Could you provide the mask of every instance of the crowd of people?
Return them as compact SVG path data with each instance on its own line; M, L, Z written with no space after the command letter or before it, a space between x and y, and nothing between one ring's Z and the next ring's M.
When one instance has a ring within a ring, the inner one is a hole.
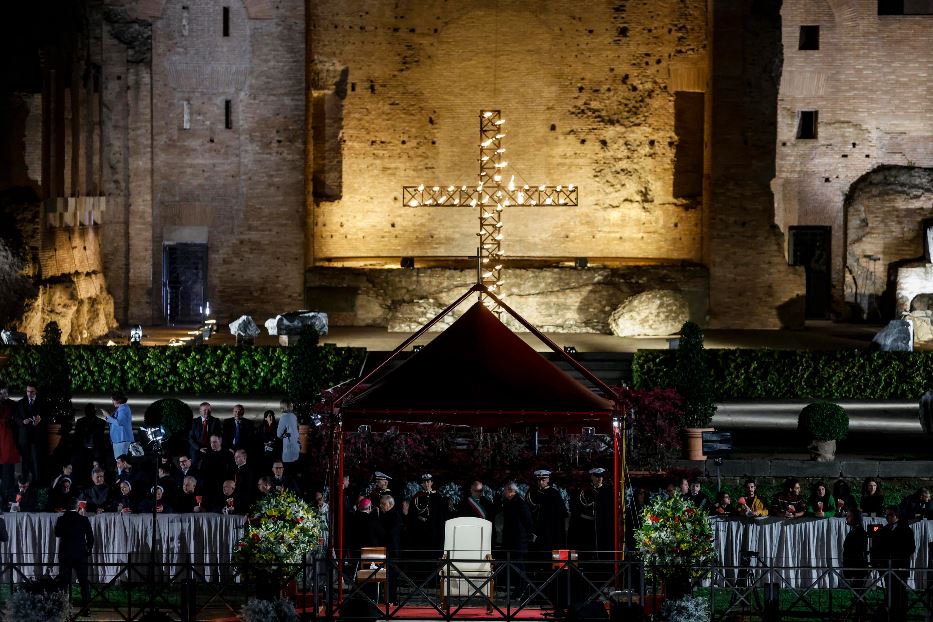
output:
M7 387L0 388L0 496L5 510L29 512L42 511L60 512L78 507L82 512L163 513L214 512L245 515L258 499L275 491L288 490L306 498L324 512L323 487L311 490L299 489L294 472L300 454L297 419L288 402L283 400L280 416L268 409L259 425L245 417L243 405L235 405L229 418L216 418L209 403L199 404L199 416L193 419L183 450L161 453L156 466L151 459L132 456L129 451L134 435L131 412L124 394L112 395L112 413L88 404L76 422L65 452L57 452L57 461L47 460L48 412L34 384L28 384L23 398L17 402L10 400ZM50 463L62 465L53 473L45 472Z

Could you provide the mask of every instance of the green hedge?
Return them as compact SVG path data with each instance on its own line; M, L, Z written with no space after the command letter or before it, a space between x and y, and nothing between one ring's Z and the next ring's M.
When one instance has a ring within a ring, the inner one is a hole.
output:
M871 399L918 400L927 390L933 390L933 352L889 352L858 350L815 351L721 349L707 351L716 401L756 399ZM633 363L634 387L640 389L673 386L674 350L637 351Z
M279 347L244 346L157 347L105 346L65 346L70 366L73 393L108 393L118 390L128 393L188 394L285 395L288 389L288 376L290 349ZM339 348L332 345L322 345L317 348L317 371L313 379L320 390L358 375L365 353L363 348ZM35 377L38 363L38 347L0 347L0 354L10 355L11 359L0 374L14 392L22 391L26 381Z

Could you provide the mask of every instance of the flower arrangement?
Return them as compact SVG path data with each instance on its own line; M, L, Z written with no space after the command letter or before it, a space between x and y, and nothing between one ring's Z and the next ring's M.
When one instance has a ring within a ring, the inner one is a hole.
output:
M243 536L238 542L233 561L245 567L248 573L268 575L285 569L280 566L303 563L306 554L324 545L322 518L316 510L293 494L286 491L269 496L255 505Z
M69 595L57 580L47 576L31 581L26 581L9 596L3 609L3 619L21 622L64 622L72 618L76 612L70 603Z
M709 603L707 599L696 596L689 595L677 600L668 600L663 603L661 610L661 618L669 622L709 622L710 616Z
M674 580L689 582L706 574L705 567L714 563L713 534L705 513L698 510L684 497L676 492L672 497L660 496L650 500L643 512L643 524L636 532L636 542L649 572L668 583Z
M287 599L283 598L278 598L274 600L265 600L250 598L240 610L240 616L243 622L297 622L298 616L293 603Z

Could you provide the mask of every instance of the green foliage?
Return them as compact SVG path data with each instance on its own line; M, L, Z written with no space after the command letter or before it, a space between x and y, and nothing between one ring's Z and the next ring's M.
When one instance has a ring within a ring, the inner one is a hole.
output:
M267 600L251 598L246 603L240 610L240 616L243 622L295 622L299 619L294 605L289 599L279 597L274 600Z
M63 346L70 368L71 390L76 393L109 393L119 390L127 393L188 394L281 395L288 392L289 349L280 347L242 346L141 347L119 346ZM312 373L318 387L329 387L357 375L365 353L362 348L340 348L325 344L317 348L316 359L317 366ZM12 358L3 372L12 392L20 392L30 378L38 377L39 350L42 346L24 346L0 349Z
M73 419L71 396L70 364L61 341L61 330L56 322L50 321L46 325L43 331L42 343L38 348L38 356L35 380L38 384L39 395L45 400L52 423L66 423Z
M166 433L166 438L170 439L184 433L190 429L193 412L190 406L183 401L173 398L165 398L153 402L146 410L144 417L144 423L147 427L162 426Z
M319 337L318 333L311 325L304 325L301 330L297 344L289 349L288 376L287 394L292 403L299 423L306 424L310 421L313 407L318 398L320 390L328 386L322 386L320 381L321 367L320 352L317 345Z
M661 618L667 622L706 622L710 621L709 599L701 596L688 595L680 599L674 600L666 600L663 604L661 610Z
M843 440L847 435L849 424L849 419L845 410L839 405L829 402L815 402L802 409L798 419L798 431L808 439L819 441Z
M705 350L713 385L713 398L718 401L766 399L817 399L836 400L849 399L918 400L927 390L933 390L933 352L888 352L860 350L814 351L730 349ZM633 364L634 386L641 389L675 386L675 353L669 350L637 351Z
M279 571L286 572L303 563L305 555L322 545L323 530L326 526L320 514L306 502L289 492L268 495L254 505L250 512L251 518L234 552L234 561L248 574L267 576Z
M68 594L62 589L60 583L50 578L24 582L8 599L3 610L3 619L21 622L63 622L70 619L75 612L70 603Z
M684 403L683 426L689 428L701 428L709 426L716 410L713 394L714 388L703 343L703 333L699 326L692 322L686 322L681 329L679 344L675 357L675 365L673 377L674 387L682 398Z

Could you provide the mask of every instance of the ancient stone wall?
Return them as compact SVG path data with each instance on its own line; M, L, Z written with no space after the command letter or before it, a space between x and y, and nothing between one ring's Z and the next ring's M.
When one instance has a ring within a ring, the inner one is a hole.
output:
M609 332L609 316L622 302L638 293L650 290L671 290L679 292L689 305L690 320L704 322L707 308L708 276L703 267L634 266L626 268L586 268L513 269L508 271L510 290L507 300L509 305L539 329L554 332ZM308 302L312 309L327 308L331 324L385 326L391 331L411 332L417 330L469 289L476 275L465 270L434 268L414 269L348 269L319 270L309 273ZM469 307L465 302L454 314L446 318L446 326ZM517 323L503 315L506 324L515 329L525 331Z
M711 85L708 95L706 206L709 219L706 225L706 253L710 275L710 325L718 327L776 327L802 324L804 283L802 269L788 267L783 251L784 237L774 224L773 196L768 186L774 170L775 111L778 79L781 71L780 2L776 0L754 1L716 0L710 3L710 20L713 26Z
M298 307L301 303L304 255L304 90L305 24L304 3L297 0L281 2L191 2L167 0L153 18L153 135L153 205L151 278L156 284L163 281L161 257L163 244L194 241L208 244L206 300L220 317L250 314L260 317ZM155 292L154 315L161 322L161 292Z
M507 208L503 216L503 250L507 258L624 258L628 263L697 262L701 259L702 132L707 59L705 2L696 1L500 2L493 6L485 2L410 1L391 4L326 0L311 3L310 34L313 144L308 149L313 171L312 254L308 285L323 281L339 284L339 266L397 266L400 258L468 257L476 253L477 212L466 207L412 208L401 204L402 184L477 184L480 109L501 109L504 120L505 176L520 184L574 184L579 187L580 206ZM581 316L543 298L533 313L547 326L604 324L607 317ZM531 272L512 278L506 262L507 294ZM402 272L390 271L375 278L402 278ZM348 322L370 323L366 314ZM356 277L346 273L348 292ZM424 282L438 282L425 272Z
M784 0L781 10L784 66L781 78L778 112L777 158L773 187L775 194L775 221L784 230L793 225L820 225L832 227L832 290L836 308L843 314L845 301L858 304L857 314L866 312L870 297L884 290L890 264L907 252L919 257L923 247L913 242L911 251L852 251L851 244L873 238L887 245L904 246L904 235L913 240L920 230L906 232L901 218L871 218L867 224L845 212L846 198L854 191L853 184L868 173L884 166L933 167L933 108L930 104L929 70L933 63L933 29L929 15L878 15L876 0ZM799 121L802 111L817 112L816 138L798 138ZM818 49L801 49L801 27L818 27ZM907 207L912 198L885 183L886 198ZM910 213L892 205L890 215ZM866 289L865 278L881 281ZM867 297L856 302L856 290Z

